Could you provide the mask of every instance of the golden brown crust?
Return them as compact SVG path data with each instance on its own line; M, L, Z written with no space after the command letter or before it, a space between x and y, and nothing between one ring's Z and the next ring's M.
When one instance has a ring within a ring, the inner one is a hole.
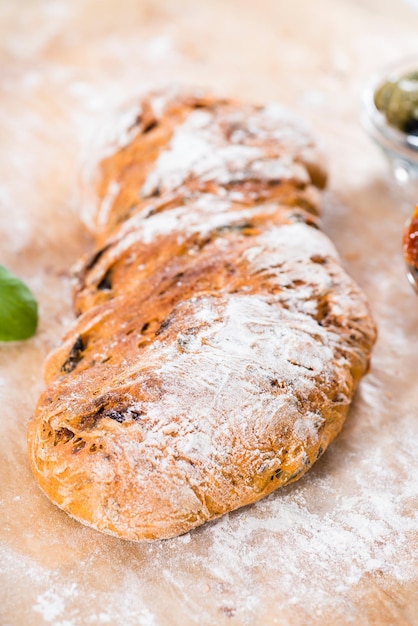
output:
M177 535L233 509L255 501L279 487L299 478L316 460L340 430L360 377L367 371L375 330L364 295L342 269L332 243L318 230L319 192L326 179L320 158L309 135L280 107L253 107L201 96L177 95L164 99L162 94L146 97L130 133L130 141L101 162L97 189L99 204L95 219L97 250L80 264L74 304L79 317L60 348L48 358L45 371L47 386L29 428L29 448L33 472L45 493L72 516L100 530L133 540L155 539Z

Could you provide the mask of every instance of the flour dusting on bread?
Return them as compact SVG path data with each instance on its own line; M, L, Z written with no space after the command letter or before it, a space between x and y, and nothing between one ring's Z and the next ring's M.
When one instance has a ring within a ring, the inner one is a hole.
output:
M144 97L123 137L98 165L97 208L94 225L97 248L80 262L74 300L78 319L45 365L46 387L29 428L29 451L34 474L45 493L72 516L98 529L133 541L173 537L255 500L303 476L340 431L359 380L367 371L376 332L365 297L341 267L335 247L319 229L320 193L326 178L319 152L305 127L279 105L257 107L197 94L170 93Z

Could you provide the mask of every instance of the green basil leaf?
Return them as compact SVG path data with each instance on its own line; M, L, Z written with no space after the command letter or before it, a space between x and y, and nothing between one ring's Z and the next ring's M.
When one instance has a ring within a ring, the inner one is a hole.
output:
M18 278L12 274L4 267L0 265L0 341L12 341L26 339L32 336L36 331L38 319L38 308L37 303L32 293L26 285Z

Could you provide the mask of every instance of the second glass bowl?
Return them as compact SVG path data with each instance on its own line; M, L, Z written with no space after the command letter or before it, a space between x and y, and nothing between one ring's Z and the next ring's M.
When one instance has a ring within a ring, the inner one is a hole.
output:
M378 110L375 104L375 92L388 81L396 81L400 78L412 72L418 72L418 58L400 62L389 66L371 76L366 86L363 99L364 110L363 121L365 128L369 135L381 148L389 161L395 181L402 189L402 193L407 203L413 206L418 202L418 135L404 132L389 124L384 114Z

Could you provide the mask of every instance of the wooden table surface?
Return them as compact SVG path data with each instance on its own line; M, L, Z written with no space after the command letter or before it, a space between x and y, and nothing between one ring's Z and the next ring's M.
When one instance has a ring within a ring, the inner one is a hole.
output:
M41 306L38 335L26 342L0 346L0 623L4 626L75 626L112 624L128 626L249 625L418 625L418 342L418 300L405 279L400 244L402 226L411 207L393 186L385 159L361 129L361 90L370 73L406 55L418 55L418 11L402 0L210 0L202 2L187 0L0 0L0 261L29 283ZM114 122L114 109L144 90L173 83L202 85L218 94L261 102L275 100L288 105L310 123L327 156L331 181L324 203L324 229L335 241L347 269L369 295L380 331L370 374L362 382L343 433L305 478L259 502L177 539L145 544L132 544L97 533L68 518L40 493L31 475L26 455L25 427L42 387L42 361L71 322L70 267L92 243L82 221L82 179L91 164L101 130Z

